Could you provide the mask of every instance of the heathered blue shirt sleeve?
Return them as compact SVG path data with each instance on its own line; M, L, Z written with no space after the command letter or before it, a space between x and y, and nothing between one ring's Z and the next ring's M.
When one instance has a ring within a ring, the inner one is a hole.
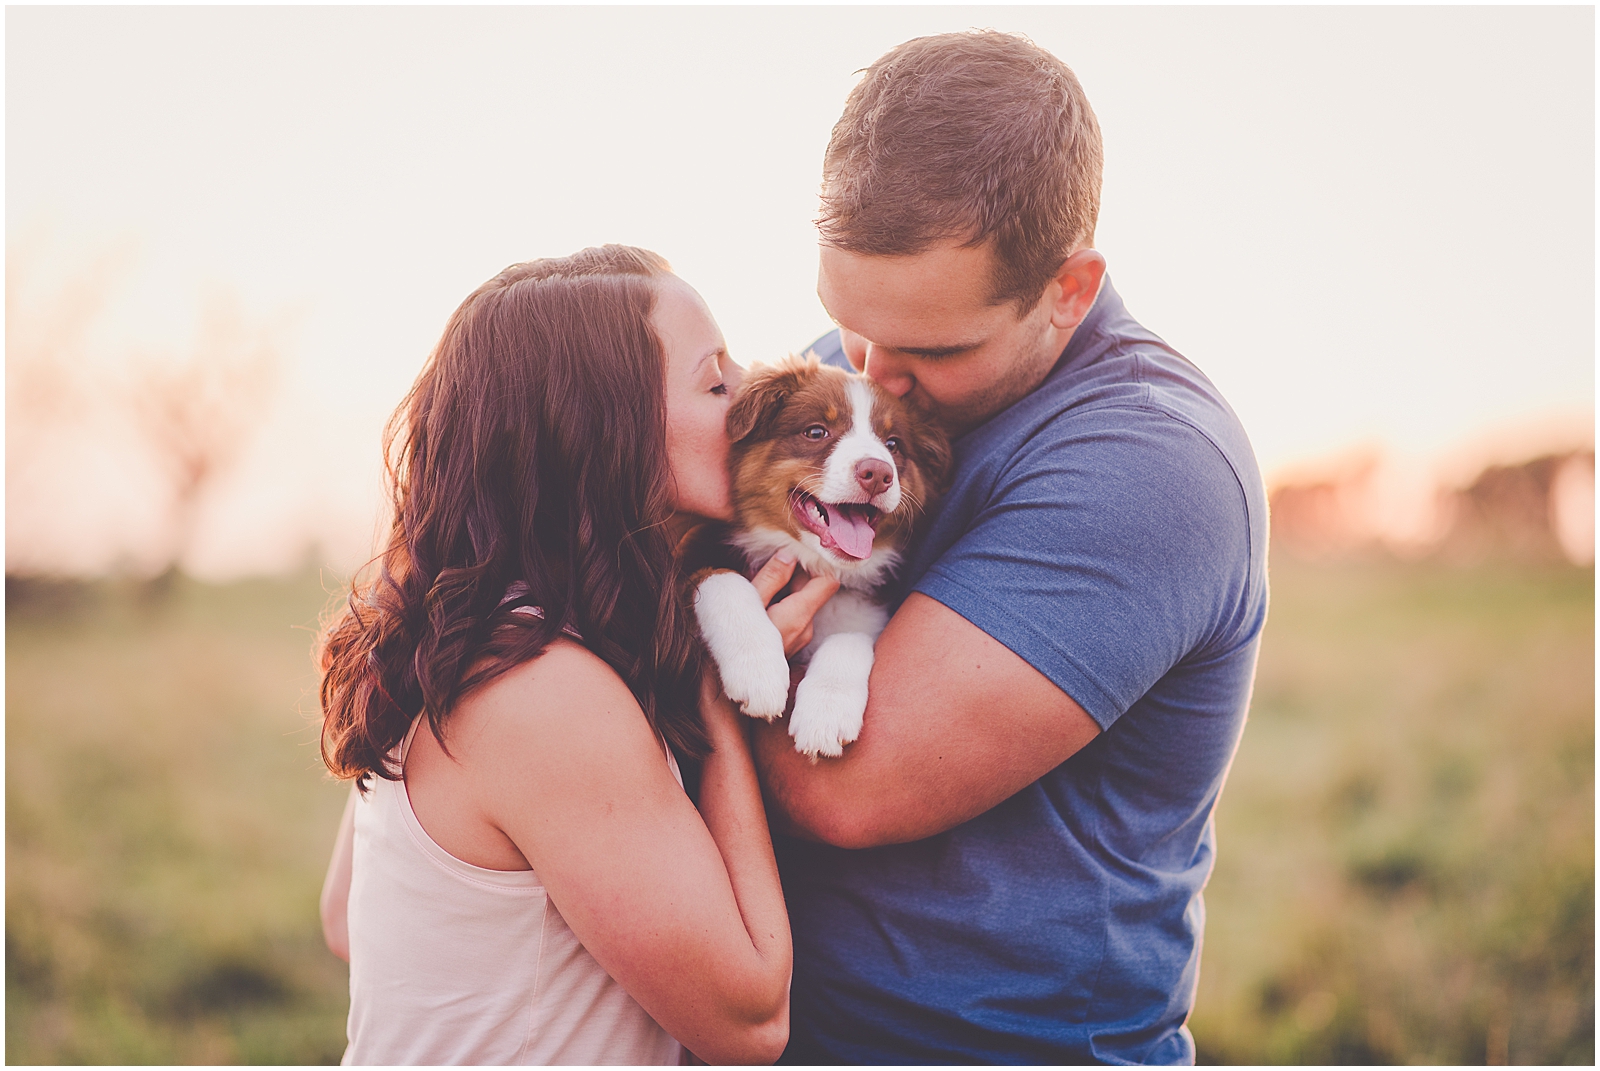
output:
M1241 563L1250 559L1244 495L1232 468L1208 438L1180 418L1160 409L1119 404L1061 413L1038 428L1025 445L991 472L979 472L951 506L965 517L949 518L962 534L932 562L914 588L949 607L1015 652L1074 699L1105 730L1181 659L1201 657L1239 624Z

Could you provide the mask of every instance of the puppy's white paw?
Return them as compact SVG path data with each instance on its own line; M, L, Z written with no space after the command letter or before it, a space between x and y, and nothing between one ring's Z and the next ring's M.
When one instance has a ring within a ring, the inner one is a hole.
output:
M726 662L717 660L725 693L738 704L745 715L770 721L782 716L786 705L790 680L788 663L783 654L781 637L774 627L771 646L752 642L745 652L736 655Z
M820 755L840 757L844 746L857 739L861 731L868 694L867 686L873 659L872 638L859 632L832 635L819 647L798 690L789 730L798 751L814 759Z
M839 681L815 682L809 674L800 684L789 730L795 742L796 750L813 758L819 755L837 757L842 754L843 746L854 741L860 734L867 697L865 685L855 688L839 686Z
M725 692L749 716L772 720L783 715L788 695L789 669L784 653L781 634L769 618L757 592L746 578L731 572L718 572L705 579L696 591L694 605L703 636L719 672Z

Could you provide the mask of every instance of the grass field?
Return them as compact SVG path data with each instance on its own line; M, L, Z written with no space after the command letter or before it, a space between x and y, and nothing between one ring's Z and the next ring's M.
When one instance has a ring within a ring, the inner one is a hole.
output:
M18 593L7 585L7 754L6 1057L10 1063L336 1063L343 1051L346 969L322 948L316 896L346 791L324 778L304 710L315 710L310 644L324 595L316 578L210 587L179 581L160 603L114 585Z
M1194 1030L1204 1062L1593 1062L1594 571L1496 566L1469 570L1387 564L1312 566L1279 561L1252 717L1218 815L1219 864L1207 894L1209 926ZM327 598L317 577L213 587L180 580L159 600L132 586L7 584L6 1055L8 1063L336 1062L343 1049L345 968L321 947L315 900L345 791L322 776L306 713L314 709L310 630Z
M1200 994L1192 1024L1203 1061L1223 1063L1594 1063L1594 618L1592 570L1484 568L1471 571L1388 564L1313 567L1275 562L1272 610L1263 646L1251 718L1217 816L1219 860L1206 895L1209 915Z

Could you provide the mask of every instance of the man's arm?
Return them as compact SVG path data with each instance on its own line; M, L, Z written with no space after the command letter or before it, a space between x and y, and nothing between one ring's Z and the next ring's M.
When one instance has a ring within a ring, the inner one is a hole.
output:
M999 804L1070 757L1099 733L1099 727L1075 701L1018 655L948 607L918 592L910 595L878 640L862 734L840 757L812 763L794 750L785 722L759 727L755 754L775 820L804 836L841 847L858 848L913 841L948 830Z

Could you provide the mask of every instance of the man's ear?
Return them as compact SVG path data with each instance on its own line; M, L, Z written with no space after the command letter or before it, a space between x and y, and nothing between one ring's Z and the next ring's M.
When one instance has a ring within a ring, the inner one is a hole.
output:
M1058 329L1065 330L1075 329L1089 313L1099 292L1106 270L1105 257L1096 250L1087 248L1075 251L1062 263L1047 291L1047 297L1051 302L1051 324Z
M747 372L737 395L728 411L726 427L730 440L735 443L741 442L760 430L764 430L789 397L798 390L808 369L817 365L815 355L805 359L791 356L773 365L753 365Z

